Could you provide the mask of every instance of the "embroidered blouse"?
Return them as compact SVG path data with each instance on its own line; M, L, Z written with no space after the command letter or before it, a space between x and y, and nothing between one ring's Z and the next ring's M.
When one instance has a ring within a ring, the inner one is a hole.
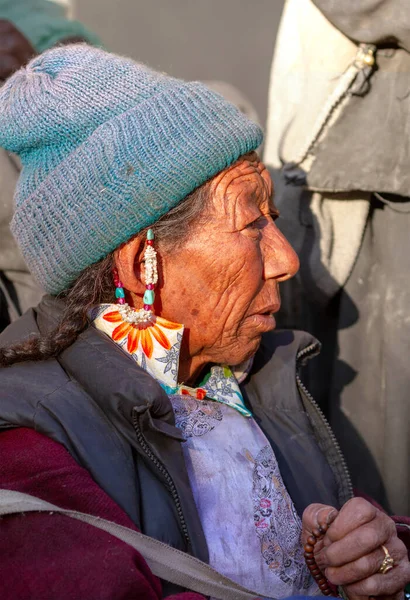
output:
M190 482L209 551L210 564L220 572L265 597L282 597L298 594L313 595L319 592L305 564L301 542L301 522L283 482L274 453L267 439L244 403L239 384L246 376L251 364L233 369L226 365L212 366L197 388L178 383L179 356L184 326L158 317L146 328L124 322L116 305L100 305L92 314L93 325L105 333L158 381L168 395L174 411L176 424L184 434L183 452Z

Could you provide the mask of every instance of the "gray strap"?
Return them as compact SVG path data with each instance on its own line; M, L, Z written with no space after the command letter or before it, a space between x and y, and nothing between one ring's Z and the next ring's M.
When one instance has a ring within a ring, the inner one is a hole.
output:
M1 489L0 494L0 516L33 511L56 513L60 513L98 528L114 536L140 552L148 564L152 572L158 577L190 590L222 600L250 600L264 596L241 586L214 570L207 564L181 551L136 531L95 516L61 508L33 496L9 490Z

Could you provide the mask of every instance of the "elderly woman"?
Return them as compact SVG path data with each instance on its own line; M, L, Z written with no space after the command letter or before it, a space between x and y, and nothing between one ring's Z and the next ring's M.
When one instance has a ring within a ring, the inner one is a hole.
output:
M220 573L268 598L330 591L328 584L343 585L348 598L371 595L400 598L410 573L405 545L398 538L394 521L363 499L353 499L348 473L331 432L294 370L317 351L317 345L306 333L273 333L280 300L278 285L298 271L298 258L277 228L269 174L254 151L262 142L261 130L225 100L198 83L184 83L124 59L80 44L48 51L10 78L0 94L0 144L21 157L23 168L17 191L12 231L33 274L49 295L4 332L1 338L0 413L1 488L28 493L63 507L99 516L144 533L209 563ZM2 599L156 599L177 593L176 599L201 597L156 579L135 549L100 530L62 515L30 513L3 518L0 529ZM308 540L306 563L301 545Z

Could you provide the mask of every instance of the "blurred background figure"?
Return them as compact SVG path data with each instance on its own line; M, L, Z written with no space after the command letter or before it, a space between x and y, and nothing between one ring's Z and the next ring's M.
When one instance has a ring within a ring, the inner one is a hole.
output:
M410 285L408 279L410 263L410 53L410 14L406 0L343 0L288 0L285 6L272 65L265 161L274 170L277 184L277 202L282 212L281 227L300 255L302 268L297 279L284 284L282 325L307 329L323 342L322 356L311 364L309 386L327 414L345 455L356 487L375 498L388 509L408 514L410 510L410 405L408 397L410 378L408 363L410 344Z
M49 0L0 0L0 85L15 71L28 62L31 57L59 43L69 43L75 41L84 41L94 44L99 44L98 38L77 21L68 19L67 7ZM19 160L13 155L0 148L0 331L29 307L38 303L43 293L33 280L10 233L9 226L13 210L13 196L20 170Z

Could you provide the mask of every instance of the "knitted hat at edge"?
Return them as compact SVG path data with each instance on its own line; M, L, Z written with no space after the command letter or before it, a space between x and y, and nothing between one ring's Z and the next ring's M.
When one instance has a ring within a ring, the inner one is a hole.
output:
M101 259L144 227L151 225L197 187L261 144L263 132L235 107L198 82L188 83L160 74L130 60L82 44L55 48L37 57L8 80L0 90L0 146L19 155L23 166L15 197L16 208L11 229L29 268L40 284L48 293L56 294L68 287L86 267Z

